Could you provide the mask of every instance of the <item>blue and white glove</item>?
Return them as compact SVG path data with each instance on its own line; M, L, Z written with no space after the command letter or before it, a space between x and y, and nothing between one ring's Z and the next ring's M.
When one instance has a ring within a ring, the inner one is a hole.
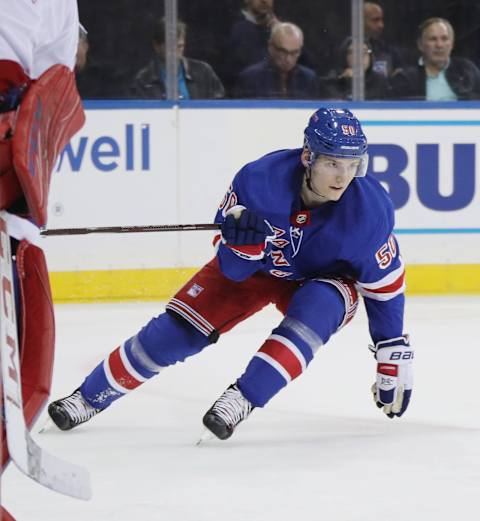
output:
M275 233L270 224L256 213L239 205L231 208L227 213L225 220L221 226L222 242L241 258L248 260L261 260L264 256L267 243L275 238Z
M400 337L378 342L375 346L369 346L369 348L374 354L377 361L377 366L376 383L372 386L372 390L377 407L382 408L384 413L390 418L399 417L404 413L408 406L412 392L413 382L413 366L414 352L409 343L409 339L408 334Z

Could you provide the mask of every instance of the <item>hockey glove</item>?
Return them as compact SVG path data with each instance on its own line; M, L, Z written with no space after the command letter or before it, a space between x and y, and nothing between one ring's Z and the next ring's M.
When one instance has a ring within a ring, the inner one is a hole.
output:
M263 259L268 242L274 239L275 233L270 224L256 213L241 206L234 206L227 212L225 220L221 225L222 242L237 255L242 258L248 260L258 260Z
M390 418L402 416L408 406L412 392L413 378L413 366L414 352L409 343L409 339L408 334L400 337L378 342L375 346L369 346L369 348L374 354L377 361L377 369L376 382L372 387L373 396L377 407L382 408L384 413Z

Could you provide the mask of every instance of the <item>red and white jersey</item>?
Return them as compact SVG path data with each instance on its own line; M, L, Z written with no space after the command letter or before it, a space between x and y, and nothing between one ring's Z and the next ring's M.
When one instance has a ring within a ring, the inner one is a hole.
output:
M0 60L11 60L20 64L28 76L33 79L37 78L44 72L53 65L58 64L66 65L73 71L77 50L79 30L78 8L76 0L0 0Z

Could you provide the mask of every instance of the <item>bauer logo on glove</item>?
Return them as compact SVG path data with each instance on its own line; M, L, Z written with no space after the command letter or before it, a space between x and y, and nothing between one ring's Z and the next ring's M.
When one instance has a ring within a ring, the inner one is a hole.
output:
M377 374L376 383L372 386L372 390L376 404L388 417L392 418L396 416L400 417L404 413L408 406L412 392L413 380L413 364L414 352L409 343L409 339L408 334L400 337L379 342L374 346L370 346L370 350L374 353L377 361Z

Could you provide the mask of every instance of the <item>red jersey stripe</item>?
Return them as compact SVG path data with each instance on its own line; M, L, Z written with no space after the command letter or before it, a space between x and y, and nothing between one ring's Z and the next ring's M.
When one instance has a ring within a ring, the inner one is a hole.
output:
M392 293L399 289L403 285L405 276L405 272L402 272L402 273L398 279L397 279L392 283L386 286L384 286L374 289L369 289L366 291L373 293Z

